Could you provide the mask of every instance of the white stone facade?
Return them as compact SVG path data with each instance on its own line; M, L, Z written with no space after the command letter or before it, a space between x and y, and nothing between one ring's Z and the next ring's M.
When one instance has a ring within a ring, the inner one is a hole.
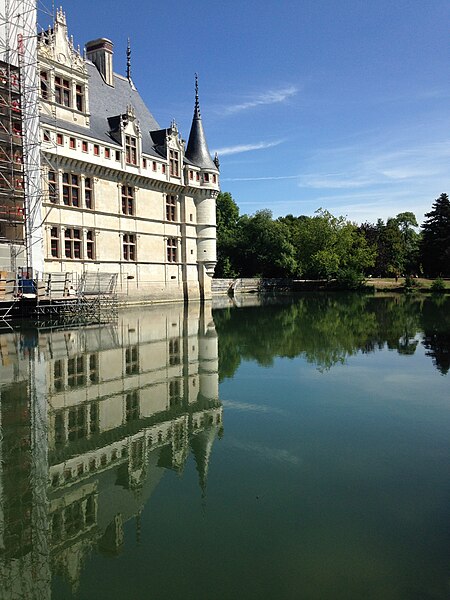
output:
M38 56L40 76L40 124L42 167L42 235L45 273L72 272L75 278L87 270L118 274L118 292L124 297L154 301L207 298L211 297L211 280L216 260L215 199L219 190L219 165L211 160L198 164L186 158L185 145L174 122L166 130L160 128L138 94L131 79L112 73L112 43L104 38L87 43L87 60L75 49L68 35L65 15L58 11L53 29L40 35L38 41ZM202 144L207 148L205 140L189 139L189 145Z

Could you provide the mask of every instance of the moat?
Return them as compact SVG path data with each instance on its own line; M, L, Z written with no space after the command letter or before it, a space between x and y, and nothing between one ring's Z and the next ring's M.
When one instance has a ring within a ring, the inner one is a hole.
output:
M120 311L117 323L79 328L7 330L0 334L0 596L2 600L110 600L132 598L358 600L362 598L406 600L447 599L450 591L450 297L371 296L310 293L281 300L244 297L221 309L199 304L162 306Z

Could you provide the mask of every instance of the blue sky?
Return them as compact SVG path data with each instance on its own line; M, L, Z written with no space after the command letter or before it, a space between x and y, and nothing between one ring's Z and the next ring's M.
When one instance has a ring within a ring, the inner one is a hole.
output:
M84 45L87 40L108 36L115 44L114 70L125 75L127 37L131 37L133 81L160 125L166 128L174 117L184 138L188 138L194 102L194 73L198 71L202 114L210 151L220 153L222 190L231 192L242 213L252 214L263 207L271 209L275 217L289 213L310 215L320 207L358 222L393 216L402 211L414 211L420 223L436 197L443 192L450 193L450 101L448 26L450 19L449 0L333 0L267 1L207 0L151 2L104 0L66 0L63 6L75 44ZM39 13L39 25L46 27L50 21L49 14Z

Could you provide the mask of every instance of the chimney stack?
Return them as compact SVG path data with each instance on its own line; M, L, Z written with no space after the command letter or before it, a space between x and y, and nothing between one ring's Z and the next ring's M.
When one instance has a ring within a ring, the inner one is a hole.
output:
M93 62L102 76L105 82L110 86L114 86L113 69L112 59L113 55L113 43L109 40L105 38L101 38L91 41L86 44L86 52L87 58Z

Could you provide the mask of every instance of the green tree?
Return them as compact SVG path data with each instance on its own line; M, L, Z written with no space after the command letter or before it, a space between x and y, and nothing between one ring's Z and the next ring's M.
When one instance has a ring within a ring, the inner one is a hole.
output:
M239 231L239 208L233 199L231 194L227 192L220 192L216 200L217 245L217 262L215 272L215 277L235 277L238 273L238 268L236 264L236 252L237 238Z
M239 232L237 241L239 260L239 271L242 276L287 277L293 277L297 270L294 247L289 240L289 232L288 227L284 222L274 221L270 210L262 210L250 216L244 215L239 222Z
M403 212L396 215L396 220L403 239L403 270L408 274L418 273L419 269L419 248L420 236L414 229L414 227L419 227L414 213L410 212Z
M330 279L338 276L345 270L347 279L350 270L362 276L365 270L373 264L375 256L374 250L367 242L365 238L356 226L341 216L337 218L325 210L319 209L313 217L303 217L298 223L293 237L297 250L300 270L303 276L314 278L323 278Z
M443 193L435 201L432 206L432 210L425 215L427 219L422 226L423 232L420 252L423 266L425 273L430 276L435 277L440 275L445 276L450 276L450 202L447 194Z

